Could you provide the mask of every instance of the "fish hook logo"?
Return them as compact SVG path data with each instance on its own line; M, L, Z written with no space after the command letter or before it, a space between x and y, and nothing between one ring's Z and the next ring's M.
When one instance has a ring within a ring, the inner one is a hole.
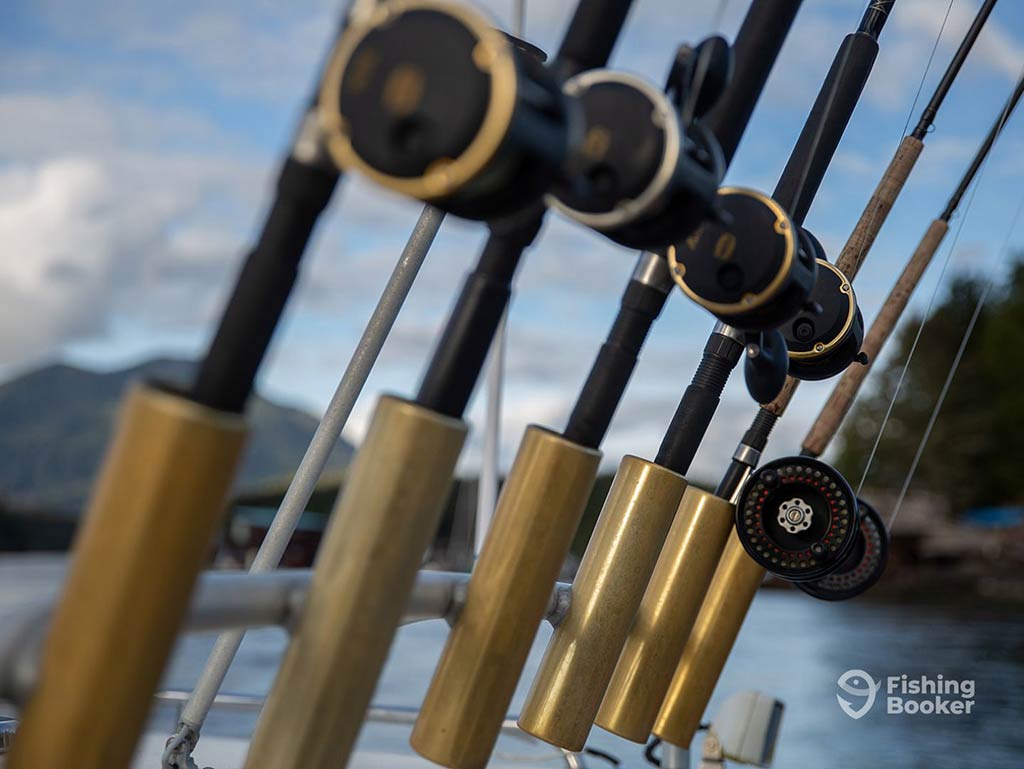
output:
M868 713L874 704L877 693L881 686L881 681L875 682L867 672L857 669L847 671L841 675L837 682L838 687L844 692L848 694L866 698L864 704L858 709L848 700L837 694L837 700L844 713L852 719L859 719Z

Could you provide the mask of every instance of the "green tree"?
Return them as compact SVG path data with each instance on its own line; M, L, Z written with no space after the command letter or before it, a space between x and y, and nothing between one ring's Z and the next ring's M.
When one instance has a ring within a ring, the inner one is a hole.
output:
M1024 360L1020 354L1024 344L1024 263L1017 261L1009 271L1006 285L992 288L949 391L911 487L943 494L957 513L978 505L1014 503L1024 501ZM900 489L987 278L960 276L953 281L944 299L929 318L898 395L868 477L868 486ZM894 340L894 350L883 369L876 374L870 391L860 399L843 427L838 465L855 482L859 480L898 383L921 319L919 315L904 323Z

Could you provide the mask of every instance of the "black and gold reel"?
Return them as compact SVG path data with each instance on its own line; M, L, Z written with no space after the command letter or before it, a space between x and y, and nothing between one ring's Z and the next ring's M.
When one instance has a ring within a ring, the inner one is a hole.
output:
M798 587L807 594L819 599L829 601L847 600L861 595L879 581L889 561L890 547L888 530L881 516L873 506L858 498L859 524L856 539L852 550L835 571L819 580L798 583Z
M758 564L779 577L794 582L818 580L835 571L845 560L854 546L858 531L857 500L850 486L840 473L820 460L803 457L789 457L770 462L754 472L745 485L738 501L736 516L737 534L746 551Z
M567 80L564 92L581 103L584 114L584 138L570 178L554 186L547 203L569 217L601 233L620 244L631 248L658 249L693 231L710 212L725 166L716 139L697 125L683 126L674 103L654 85L635 75L609 70L590 70Z
M790 356L789 373L795 378L812 381L826 379L836 375L856 361L862 362L861 349L865 334L864 322L851 283L837 267L819 258L816 283L810 297L810 305L782 326Z
M744 331L765 331L778 327L805 307L815 285L817 266L815 256L801 240L799 231L781 205L766 195L746 188L730 187L721 189L718 194L718 206L726 223L708 220L693 234L669 247L667 254L674 280L689 297L729 325Z
M536 50L506 36L475 11L444 0L390 0L347 28L334 51L324 77L319 98L320 120L331 156L341 168L360 171L382 185L469 219L487 219L514 212L542 196L567 161L573 132L570 106L554 76L544 68Z

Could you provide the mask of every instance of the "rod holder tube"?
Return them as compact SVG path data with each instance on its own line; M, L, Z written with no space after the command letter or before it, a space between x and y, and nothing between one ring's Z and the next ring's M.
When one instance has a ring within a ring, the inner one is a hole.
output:
M73 767L84 769L123 769L129 765L158 684L185 614L195 579L210 553L246 436L242 416L202 407L182 396L146 384L130 390L75 544L63 594L48 631L39 681L23 713L23 720L6 768Z
M596 721L597 725L624 738L641 743L647 740L683 648L734 522L735 508L727 501L694 486L689 486L683 496L602 702Z
M815 457L820 456L837 433L880 351L893 332L916 287L949 229L948 223L940 218L932 222L881 308L865 337L862 350L868 357L868 364L850 366L841 377L808 433L802 444L802 454Z
M627 456L621 461L573 584L569 613L556 628L518 720L520 729L544 741L574 752L584 748L603 696L687 484L683 476L635 456Z
M489 760L532 643L593 486L601 453L575 444L557 434L537 426L529 426L498 501L490 531L473 572L462 611L449 636L410 739L411 746L428 760L454 769L482 769Z
M443 416L410 402L386 396L380 401L331 518L318 553L309 591L279 673L262 712L245 765L246 769L334 769L347 763L412 588L423 554L436 530L467 430L463 421Z
M695 621L654 726L653 733L666 742L684 746L691 744L754 597L764 578L765 571L748 556L734 531L729 538L710 587Z

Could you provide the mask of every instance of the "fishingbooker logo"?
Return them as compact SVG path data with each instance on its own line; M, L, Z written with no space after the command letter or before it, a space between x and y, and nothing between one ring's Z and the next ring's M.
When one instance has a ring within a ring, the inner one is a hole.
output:
M941 674L935 677L925 676L912 677L902 673L884 678L886 713L890 715L971 715L975 702L975 681L970 679L961 680L944 678ZM853 719L860 719L872 709L883 684L883 680L876 681L865 670L853 669L842 674L837 681L838 688L846 694L860 699L854 703L840 694L836 695L838 703L845 714Z
M860 708L856 708L853 703L837 694L837 699L844 713L855 720L859 719L868 713L874 705L881 683L873 680L869 674L862 670L855 669L847 671L841 675L837 682L838 687L847 694L865 698Z

